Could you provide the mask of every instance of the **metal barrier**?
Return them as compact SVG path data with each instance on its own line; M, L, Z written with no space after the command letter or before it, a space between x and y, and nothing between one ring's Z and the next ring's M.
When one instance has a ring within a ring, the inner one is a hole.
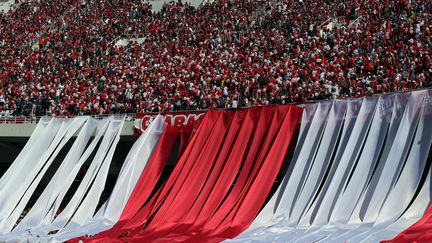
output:
M53 117L58 118L71 118L75 116L52 116L48 115L44 116L14 116L8 115L9 111L0 114L0 124L6 124L4 123L13 124L22 124L37 123L40 119L45 118L49 119ZM193 112L198 112L201 110L179 110L181 111L163 112L151 112L129 113L106 114L98 115L87 115L96 119L101 119L113 116L116 117L125 117L126 121L134 121L137 119L141 119L141 117L136 118L137 114L148 114L152 115L161 114L183 114ZM432 90L432 87L424 87L426 88L415 89L411 89L402 91L369 95L367 96L379 96L392 95L398 93L403 93L416 91L421 90ZM307 104L317 103L321 102L326 100L306 100L302 102L292 102L287 104L294 105L303 106ZM428 102L432 102L432 98L428 97L427 96ZM357 97L345 97L344 99L351 99ZM246 109L244 107L236 109ZM233 110L232 108L228 110ZM325 99L330 100L332 99Z

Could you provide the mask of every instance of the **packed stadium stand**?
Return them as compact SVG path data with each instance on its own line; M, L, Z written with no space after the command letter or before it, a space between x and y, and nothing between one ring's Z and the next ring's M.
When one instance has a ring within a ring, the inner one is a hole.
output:
M148 113L136 122L136 139L127 146L120 143L125 121L124 115L96 118L85 116L66 118L42 117L29 140L0 179L0 242L222 242L376 242L393 239L389 242L430 242L432 166L432 126L432 89L317 102L298 105L259 106L243 109L213 109L205 111L153 114ZM13 152L9 149L1 155Z
M162 111L219 108L234 108L348 97L429 87L431 78L431 1L302 1L222 0L205 3L197 8L177 1L165 4L160 12L153 12L150 4L139 1L51 1L22 1L0 17L0 78L2 85L0 93L0 107L17 115L38 115L107 114L123 112ZM115 45L118 39L142 38L140 44L132 42L123 47Z
M432 242L432 87L432 1L428 0L316 0L0 0L0 242L263 242Z

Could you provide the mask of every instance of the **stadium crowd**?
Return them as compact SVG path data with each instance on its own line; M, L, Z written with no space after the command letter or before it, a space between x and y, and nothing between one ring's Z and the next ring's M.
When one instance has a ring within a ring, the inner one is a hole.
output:
M219 108L233 108L324 99L351 97L428 87L432 77L432 10L431 1L411 0L329 1L285 0L215 0L196 9L179 1L167 3L160 12L152 12L150 5L139 0L36 0L20 2L8 13L0 13L0 110L13 110L15 115L43 115L47 113L59 115L88 114L108 114L122 112L162 111ZM137 39L126 45L116 45L121 39Z

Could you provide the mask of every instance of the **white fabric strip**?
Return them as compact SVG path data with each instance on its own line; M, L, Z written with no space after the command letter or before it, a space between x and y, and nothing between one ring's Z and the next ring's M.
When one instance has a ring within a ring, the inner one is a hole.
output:
M124 119L119 120L113 120L112 123L114 124L112 128L115 135L114 139L99 169L96 173L97 173L93 183L87 192L87 195L83 199L80 204L67 226L66 229L71 228L76 228L76 226L80 226L86 223L92 219L95 213L96 209L98 203L105 186L110 166L115 150L120 138L121 128L123 127Z
M63 186L64 181L73 170L74 167L82 156L87 145L95 131L97 123L94 119L89 119L81 129L78 136L75 141L64 160L47 186L39 198L31 209L14 230L17 231L27 230L39 226L45 217L50 211Z
M123 119L106 119L101 121L90 119L83 125L77 138L63 162L34 206L20 223L11 233L0 236L0 240L9 241L39 241L62 242L75 237L87 234L94 234L110 228L117 221L145 166L161 136L166 125L162 116L157 116L147 129L132 147L123 165L111 196L95 216L95 210L105 184L111 160L120 137ZM59 227L59 219L55 217L55 213L81 167L95 149L99 142L100 145L92 162L94 166L90 168L71 201L62 212L59 217L65 214L65 210L69 208L72 213L69 219L65 215L62 222L66 227ZM59 230L55 235L48 232ZM90 137L96 135L89 145ZM72 200L80 197L82 199L73 201ZM75 211L72 209L75 204ZM76 203L71 206L71 202Z
M87 235L93 235L110 228L117 222L137 182L162 134L166 124L162 116L158 115L152 122L150 125L134 144L127 156L120 172L116 183L109 199L92 219L83 225L70 229L66 228L62 230L57 235L52 236L51 240L62 242L78 236Z
M70 171L63 171L64 173L60 170L57 171L63 179L62 187L58 190L58 194L49 212L46 214L44 219L36 227L23 231L18 229L11 234L8 234L1 237L3 239L24 241L29 235L37 235L42 236L54 228L50 226L52 219L54 219L55 214L66 193L73 181L82 165L92 153L102 137L103 135L105 143L102 141L95 158L99 154L103 159L108 151L106 147L114 142L114 136L120 133L123 120L118 121L115 126L111 126L113 131L109 134L108 129L109 125L112 124L112 118L99 121L93 121L98 124L96 130L98 134L83 154L78 162L70 166L74 168ZM80 141L79 136L76 140ZM70 149L74 151L74 148Z
M0 191L9 183L11 177L15 177L17 172L22 170L23 167L28 166L26 161L29 158L37 159L41 157L43 153L48 147L55 135L59 127L59 123L55 120L50 118L42 118L38 124L33 132L31 137L15 160L9 168L1 178L0 181Z
M32 169L28 175L20 174L21 176L12 177L11 180L16 182L14 188L10 188L11 190L9 196L0 209L2 218L0 222L0 232L5 233L10 232L14 226L17 220L22 213L27 203L46 171L63 147L81 126L85 120L85 118L79 118L68 121L68 120L63 122L56 137L53 141L48 149Z
M112 118L110 118L110 122L97 152L84 177L74 195L67 205L65 209L55 218L52 225L57 227L51 230L62 229L70 220L78 209L86 194L90 188L93 184L93 182L97 175L104 162L105 158L109 153L116 138L116 136L121 128L122 122L114 122ZM98 200L98 198L93 200Z
M432 106L429 96L431 91L425 90L415 92L340 101L335 102L328 113L323 113L327 118L324 123L316 119L317 115L309 116L305 123L318 125L314 128L302 127L300 132L305 139L299 141L295 149L300 153L293 157L290 167L294 169L288 172L282 184L249 229L231 241L240 242L374 242L392 238L420 218L430 201L431 168L426 168L426 163L432 142ZM322 104L314 106L317 111L321 111ZM314 141L320 141L317 149ZM324 126L323 132L319 129Z

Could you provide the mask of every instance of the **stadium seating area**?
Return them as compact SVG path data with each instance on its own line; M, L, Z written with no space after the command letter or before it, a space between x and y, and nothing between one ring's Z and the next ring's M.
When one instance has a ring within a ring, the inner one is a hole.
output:
M0 110L12 110L15 115L42 115L107 114L125 112L161 111L244 107L346 97L357 97L371 94L430 87L432 75L432 7L430 1L386 0L358 1L252 0L216 0L197 9L177 1L165 5L161 12L152 13L151 7L140 0L40 0L19 2L10 12L0 14ZM116 46L115 42L120 38L144 38L143 44L132 43L126 46Z

